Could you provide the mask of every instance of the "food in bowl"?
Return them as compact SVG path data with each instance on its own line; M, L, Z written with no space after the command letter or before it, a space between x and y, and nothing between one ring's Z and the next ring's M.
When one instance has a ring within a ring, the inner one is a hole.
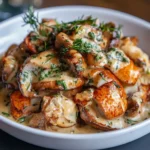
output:
M0 93L1 97L0 110L2 115L31 127L57 132L72 133L89 133L121 129L137 123L149 118L150 111L149 96L149 80L150 76L149 57L137 45L139 40L135 37L124 37L120 27L116 27L114 23L104 23L91 17L83 18L73 21L65 23L59 23L53 19L43 19L40 24L38 20L31 7L24 17L25 23L30 24L33 29L27 36L23 42L19 45L12 45L3 56L1 60L1 76L2 80Z

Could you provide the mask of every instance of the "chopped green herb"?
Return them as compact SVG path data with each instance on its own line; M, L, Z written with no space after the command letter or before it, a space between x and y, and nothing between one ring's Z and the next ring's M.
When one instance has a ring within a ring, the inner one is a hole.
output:
M2 111L2 115L6 116L4 117L9 117L11 115L9 113L3 112Z
M126 122L128 124L133 125L137 123L138 122L133 120L127 119Z
M60 66L56 66L55 64L52 64L50 69L48 70L42 70L39 78L40 81L48 77L53 77L56 76L54 77L58 76L56 77L60 76L61 70Z
M107 52L107 58L111 61L113 59L115 59L121 62L129 62L128 58L124 55L124 53L116 48L112 48L114 47L110 48L108 53ZM114 54L113 56L112 53L109 53L110 52L112 51Z
M97 54L95 57L95 60L98 61L103 58L101 57L103 56L101 56Z
M24 83L29 76L29 72L25 71L22 73L22 80Z
M93 32L89 32L88 35L90 38L90 39L94 40L92 39L95 39L95 34Z
M104 74L103 73L99 73L99 74L102 78L103 80L107 81L105 78Z
M72 48L77 50L82 53L87 53L91 52L91 50L93 47L91 43L85 42L81 39L76 39L73 43L73 47Z
M77 64L76 66L76 70L79 71L83 71L84 70L81 64Z
M30 37L31 41L36 41L38 39L37 36L32 36Z
M29 89L30 85L30 83L29 83L26 89L27 91Z
M21 123L25 122L26 118L27 117L22 117L18 119L18 122Z
M65 82L63 81L65 80L58 80L56 81L57 85L58 85L62 86L64 90L67 90L67 86Z
M47 59L45 63L46 63L53 58L57 56L54 54L49 54L45 56L47 57Z
M69 49L64 47L63 46L60 50L60 53L64 55L66 54Z
M102 22L99 27L103 32L107 31L108 32L112 32L113 34L113 31L116 35L114 36L117 38L121 38L121 33L122 25L120 25L116 28L117 27L110 27L109 24L104 24L106 23Z
M120 88L120 85L114 81L113 84L118 88Z
M112 126L112 122L110 121L108 121L108 126Z
M93 84L94 81L93 78L89 78L87 84L90 84L88 85Z
M35 58L37 57L37 54L35 54L30 57Z

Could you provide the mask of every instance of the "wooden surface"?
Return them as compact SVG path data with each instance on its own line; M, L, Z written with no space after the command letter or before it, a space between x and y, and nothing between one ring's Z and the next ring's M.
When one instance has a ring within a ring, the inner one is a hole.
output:
M44 0L42 6L43 7L55 6L66 5L84 5L97 6L102 7L109 8L125 12L141 18L150 22L150 0Z
M128 13L144 19L150 22L150 0L44 0L42 6L43 7L55 6L64 5L83 5L98 6L103 7L110 8ZM32 145L19 140L7 134L0 130L0 150L46 150L46 149L35 146ZM111 150L150 150L150 134L133 142L114 148L108 149Z

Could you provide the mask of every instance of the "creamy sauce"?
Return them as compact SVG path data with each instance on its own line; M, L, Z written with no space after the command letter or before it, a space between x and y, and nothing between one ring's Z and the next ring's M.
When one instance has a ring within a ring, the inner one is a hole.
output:
M11 78L16 77L16 73L19 65L22 65L22 69L18 77L20 89L24 96L28 97L45 96L41 104L41 98L33 100L31 98L31 104L28 109L33 109L33 106L36 106L36 111L32 111L26 118L20 123L19 119L15 120L11 115L10 108L10 96L11 92L9 89L1 88L0 91L0 114L12 120L27 126L29 126L29 121L32 116L32 112L37 112L36 114L39 118L37 120L42 119L37 115L39 110L38 106L41 106L41 110L40 115L44 118L43 125L47 122L46 129L48 131L74 134L91 133L97 133L102 131L94 128L91 126L84 123L78 116L78 106L79 106L81 118L89 124L98 125L99 128L102 127L109 129L121 129L135 124L149 118L150 116L150 102L143 102L144 89L142 92L142 84L146 85L150 85L150 75L143 75L135 85L124 87L129 102L129 98L131 95L131 100L135 101L139 106L135 116L124 114L126 108L122 100L120 107L122 107L123 111L122 115L119 115L115 118L109 120L103 117L97 104L94 99L94 90L92 89L76 94L77 100L81 100L81 103L87 101L86 105L79 105L77 106L72 97L70 98L60 95L62 96L51 95L49 90L47 95L43 92L42 96L39 94L41 90L49 89L58 90L65 90L78 89L78 87L82 87L84 83L83 76L79 77L72 74L73 71L60 70L60 58L61 56L59 52L54 50L48 50L31 56L26 59L29 54L26 54L26 50L21 51L20 47L18 47L19 53L15 50L12 56L8 56L6 66L11 71L5 70L9 77L7 81L13 81ZM139 71L134 70L133 65L130 66L131 62L130 58L135 61L139 60L145 62L146 67L150 68L148 56L140 49L130 43L120 48L113 48L106 51L109 40L109 37L105 39L102 31L89 25L79 25L78 32L73 34L71 37L61 31L56 37L55 48L71 48L76 47L75 50L79 50L83 47L80 56L79 53L73 55L77 62L76 62L78 70L86 71L82 67L81 62L83 55L81 55L84 51L89 53L86 63L91 67L106 67L123 82L117 75L120 70L129 66L131 71L126 73L127 74L136 79L138 75ZM88 83L86 84L97 88L113 80L110 76L104 75L99 71L87 77ZM116 109L122 98L118 90L111 90L110 95L110 101L114 99L117 102L109 106L109 111L113 105ZM44 46L36 41L31 40L32 46ZM74 43L78 38L80 43ZM107 99L105 97L103 100L107 103ZM14 54L16 59L11 59ZM29 47L28 43L25 45L32 51ZM40 123L38 121L38 128ZM38 105L35 103L38 101ZM72 57L73 52L70 56ZM64 53L64 58L66 57ZM25 58L21 56L26 56ZM116 89L116 85L114 85Z
M144 106L143 107L142 112L134 118L121 117L113 120L106 120L99 116L97 121L103 122L103 123L107 125L110 124L115 128L115 127L118 128L127 127L142 121L149 118L150 116L150 103L148 103ZM77 124L71 127L66 128L62 128L55 126L47 126L46 129L47 131L54 132L67 133L76 134L89 133L93 133L104 132L100 130L98 130L88 125L79 125L77 122ZM5 89L1 89L0 92L0 115L1 115L8 118L13 121L15 121L11 115L8 116L3 114L4 113L10 114L10 105L6 106L6 104L8 101L7 95L10 94L10 91L8 91ZM28 126L28 121L24 121L26 122L20 123L27 126ZM130 85L130 87L127 88L131 88L130 89L134 91L135 86L133 86L133 90ZM95 115L95 113L96 112L92 111L92 114ZM130 123L129 121L130 119Z
M46 129L48 131L54 132L67 133L76 134L89 133L93 133L102 132L102 131L95 129L92 127L88 125L81 125L77 124L73 126L68 128L62 128L55 126L47 126ZM10 108L9 104L7 107L6 104L8 102L5 102L6 100L9 101L8 100L7 96L10 92L5 89L0 89L0 115L1 115L8 118L9 119L16 122L16 121L10 114ZM27 121L20 123L27 126L28 126L28 119ZM9 116L2 114L5 113L9 114Z

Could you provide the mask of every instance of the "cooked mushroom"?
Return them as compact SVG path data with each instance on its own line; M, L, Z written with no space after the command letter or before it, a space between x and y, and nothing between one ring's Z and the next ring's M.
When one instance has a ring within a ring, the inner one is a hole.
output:
M76 104L70 99L69 99L61 94L57 94L50 97L46 96L43 98L43 102L42 111L44 113L47 124L48 124L61 127L70 127L76 124L77 116L78 111L77 108Z
M138 67L136 67L132 60L129 59L124 53L124 52L117 48L112 48L107 54L108 62L107 66L116 76L119 80L127 84L135 84L140 74L140 72L138 71L140 71Z
M43 113L34 113L29 121L28 125L33 128L36 128L44 130L45 128L45 117Z

